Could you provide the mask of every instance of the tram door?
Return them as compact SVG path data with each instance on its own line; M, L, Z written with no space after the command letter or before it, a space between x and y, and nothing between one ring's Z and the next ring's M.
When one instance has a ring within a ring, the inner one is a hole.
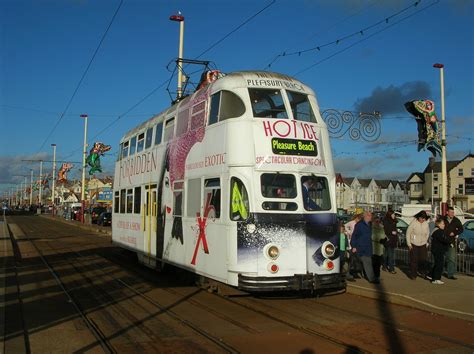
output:
M157 184L149 184L151 185L146 185L144 189L145 193L144 199L145 203L143 205L142 221L143 225L142 229L144 233L144 246L143 244L144 253L149 255L156 256L156 249L157 219Z

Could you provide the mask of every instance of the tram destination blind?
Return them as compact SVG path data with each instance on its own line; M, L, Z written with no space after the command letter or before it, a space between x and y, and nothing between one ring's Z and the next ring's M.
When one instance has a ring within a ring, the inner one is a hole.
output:
M309 140L301 140L289 139L273 138L271 142L272 146L272 150L274 154L281 155L288 155L311 156L317 156L317 146L315 141Z

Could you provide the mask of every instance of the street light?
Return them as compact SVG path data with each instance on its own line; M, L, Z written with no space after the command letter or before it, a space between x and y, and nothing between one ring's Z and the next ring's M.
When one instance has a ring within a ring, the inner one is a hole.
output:
M181 15L181 11L180 13L179 11L177 15L173 15L168 18L172 21L179 22L180 24L179 48L177 64L178 64L178 79L177 96L177 100L181 99L182 93L182 79L183 75L182 70L183 48L184 36L184 16Z
M432 67L439 69L440 73L441 102L441 120L442 138L441 142L442 154L442 159L441 163L442 171L442 195L441 206L442 216L446 215L447 209L448 192L447 187L448 186L447 179L447 169L446 146L446 136L445 113L444 86L444 65L439 63L435 63Z
M53 148L53 157L52 176L52 196L51 194L52 202L52 215L55 216L55 185L56 165L56 144L51 144L51 145Z
M81 220L83 224L84 222L85 192L85 172L86 168L87 148L87 130L88 116L87 114L83 114L79 116L84 119L84 136L83 151L82 170L81 191Z

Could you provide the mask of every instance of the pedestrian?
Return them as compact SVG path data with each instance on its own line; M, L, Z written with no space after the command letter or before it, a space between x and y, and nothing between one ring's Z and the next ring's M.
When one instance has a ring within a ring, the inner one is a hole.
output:
M384 265L387 271L393 274L396 274L395 267L395 249L398 243L397 225L397 221L395 213L391 210L388 210L383 221L384 231L388 241L384 244Z
M447 271L447 278L454 280L458 279L455 276L457 265L457 241L458 237L463 231L463 227L461 222L454 214L454 208L448 206L447 214L444 219L445 223L445 227L444 231L450 240L450 245L446 253Z
M409 249L410 257L410 279L415 280L418 275L426 278L427 272L426 268L427 252L429 233L428 217L425 211L420 211L414 216L415 218L410 224L406 233L406 241Z
M375 281L380 281L380 275L381 267L383 263L384 245L388 240L385 234L383 225L382 225L380 217L374 217L372 224L372 247L373 251L372 260L372 264L374 273L374 277Z
M431 252L433 256L434 260L434 264L431 275L433 284L445 284L441 281L441 277L444 263L444 259L445 255L449 248L451 243L450 237L445 233L445 223L442 218L438 218L435 223L435 228L431 236L432 241L431 244Z
M341 273L345 274L345 279L350 281L354 281L354 277L353 276L350 272L350 266L348 262L348 258L349 260L347 249L348 251L348 241L347 237L345 233L345 229L344 225L341 220L340 227L340 243L339 247L340 251L340 265Z
M359 258L362 264L366 277L369 282L378 284L379 282L375 279L373 270L372 261L372 230L371 226L372 216L372 212L366 211L363 215L363 219L356 224L352 235L351 242L351 250L352 254Z
M360 269L359 263L357 257L352 255L351 248L351 238L356 224L361 220L363 215L361 214L355 214L352 218L352 220L348 222L344 225L345 229L345 234L347 238L348 242L348 251L349 259L348 257L349 269L349 273L347 274L356 275L359 271L359 267Z

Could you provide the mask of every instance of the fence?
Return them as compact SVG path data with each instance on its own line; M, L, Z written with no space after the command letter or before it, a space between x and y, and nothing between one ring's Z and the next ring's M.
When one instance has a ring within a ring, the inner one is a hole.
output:
M457 272L460 273L472 276L474 276L474 253L462 253L457 253ZM402 264L409 267L409 252L407 248L395 248L395 260L397 265ZM430 252L428 250L428 258L432 264L433 262L433 258Z

